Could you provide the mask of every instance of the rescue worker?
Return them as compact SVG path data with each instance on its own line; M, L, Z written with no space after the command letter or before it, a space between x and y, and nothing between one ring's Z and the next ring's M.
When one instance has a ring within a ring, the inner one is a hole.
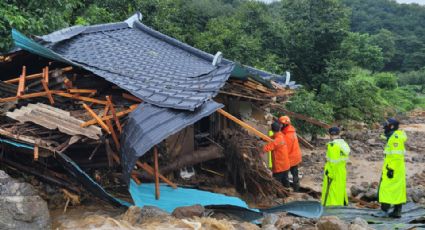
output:
M346 162L350 153L350 149L348 145L344 140L340 138L340 129L337 127L333 127L329 129L329 133L331 140L327 145L326 159L327 159L324 170L324 177L323 181L321 202L323 206L344 206L348 205L348 198L346 190Z
M292 176L293 180L293 191L298 192L300 187L298 171L298 165L301 163L302 159L301 149L300 148L297 135L295 129L291 124L290 118L287 116L280 116L279 121L282 125L281 132L285 135L285 139L287 144L289 161L290 163L290 172Z
M405 141L407 140L407 136L403 130L399 130L399 121L393 118L389 118L383 125L385 138L387 142L384 151L385 156L384 159L380 183L378 191L378 200L381 204L381 212L375 215L381 217L386 217L401 218L402 204L406 202L406 180L405 163L404 159L406 151L405 148ZM392 205L394 205L394 209L390 214L389 211Z
M266 144L263 148L264 152L272 151L272 160L273 168L272 166L273 177L282 183L283 186L289 188L290 184L288 178L288 171L290 167L286 142L285 143L285 138L282 132L280 132L281 127L278 121L272 124L272 130L274 133L273 137L273 141Z
M272 160L272 151L269 151L267 156L268 164L268 168L271 169L272 169L273 165ZM274 136L274 132L271 130L269 130L268 135L268 136L272 138Z

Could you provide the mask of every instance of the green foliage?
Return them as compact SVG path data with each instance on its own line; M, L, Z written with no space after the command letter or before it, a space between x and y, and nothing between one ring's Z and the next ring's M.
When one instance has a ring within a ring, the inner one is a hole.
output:
M395 71L397 70L406 71L417 70L425 65L425 30L423 26L425 23L425 7L414 4L399 4L393 0L343 0L344 4L352 9L351 22L352 31L371 34L376 37L375 44L381 47L384 52L385 64L385 70Z
M375 75L376 85L378 87L382 89L392 90L396 89L398 85L397 82L397 78L394 74L390 73L380 73Z
M304 114L322 121L331 123L333 120L333 115L334 113L331 105L327 103L322 103L318 102L315 98L315 94L311 92L305 90L301 90L294 96L291 99L287 104L286 102L286 107L288 110L302 114ZM297 128L299 132L304 133L309 133L315 135L319 134L323 134L327 131L323 129L316 126L300 120L294 119L292 122Z
M381 47L373 44L371 37L367 34L353 33L349 33L349 35L342 43L342 48L343 52L347 55L349 60L353 61L355 65L364 68L375 71L382 69L384 63L384 59Z
M400 73L399 76L398 80L399 84L403 86L410 85L418 86L417 92L424 93L425 89L425 67L417 71L412 71L405 73Z

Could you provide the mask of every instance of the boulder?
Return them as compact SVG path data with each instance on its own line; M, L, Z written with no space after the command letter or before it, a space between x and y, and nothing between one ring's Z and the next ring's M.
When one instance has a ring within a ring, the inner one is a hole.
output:
M348 224L338 218L339 217L333 216L325 216L321 218L320 219L317 224L318 229L321 230L348 230Z
M349 227L349 230L371 230L374 228L369 227L369 226L366 220L362 219L363 218L356 217L352 223Z
M51 223L49 211L46 203L36 192L30 184L26 183L21 183L7 175L5 172L0 170L0 229L50 229Z
M172 216L182 219L182 218L201 217L203 216L205 210L204 207L198 204L198 205L187 206L181 207L176 208L172 213Z

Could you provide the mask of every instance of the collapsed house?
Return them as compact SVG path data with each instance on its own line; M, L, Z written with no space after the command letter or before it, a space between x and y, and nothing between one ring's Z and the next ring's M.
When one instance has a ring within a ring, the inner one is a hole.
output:
M173 187L178 186L173 182L175 171L181 177L190 177L194 170L180 170L186 167L212 161L217 165L217 159L233 159L233 163L221 160L221 165L235 175L230 180L240 191L262 196L270 195L285 196L286 191L267 174L266 167L258 162L259 140L239 130L242 127L266 140L271 140L264 135L266 126L273 118L270 110L271 106L284 110L280 104L293 94L295 85L284 77L241 65L221 57L220 53L214 56L158 32L141 23L141 14L136 14L123 22L90 26L76 26L60 30L44 36L29 38L17 31L12 31L13 39L18 49L0 58L2 73L0 84L0 121L1 163L17 171L29 173L76 193L81 193L83 188L116 205L122 205L123 201L116 199L110 195L112 184L128 184L131 178L137 185L148 179L157 183L157 199L160 195L158 183L162 181ZM203 171L223 177L217 170L203 167ZM232 140L243 146L232 148L228 140ZM237 130L223 133L227 129ZM246 171L236 173L241 168ZM236 151L238 156L232 155Z

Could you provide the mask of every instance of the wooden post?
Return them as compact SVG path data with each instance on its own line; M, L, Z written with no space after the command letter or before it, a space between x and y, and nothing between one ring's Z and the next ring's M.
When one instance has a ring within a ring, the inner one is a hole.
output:
M154 148L154 168L155 186L155 196L156 200L159 200L160 196L159 179L158 159L158 151L156 145Z
M136 161L136 165L144 170L151 175L154 175L154 168L153 168L149 165L146 163L141 163L140 161ZM172 187L172 188L176 189L177 187L177 185L172 182L166 178L166 177L159 173L159 178Z
M83 106L88 112L96 121L108 134L111 134L111 132L108 127L98 115L90 108L87 104L83 103Z
M44 69L44 79L47 84L49 83L49 68L47 65Z
M23 66L22 69L22 73L19 78L19 82L17 92L17 97L19 97L23 95L24 94L25 86L26 69L26 66Z
M38 161L39 155L39 149L38 145L34 145L34 160L37 161Z
M112 96L106 96L106 98L108 102L109 108L111 112L115 122L115 124L120 134L121 132L122 134L122 127L116 113L114 106L112 102Z
M271 142L273 141L271 138L257 130L244 122L240 120L232 115L228 113L222 109L218 109L217 112L218 112L229 119L240 125L247 130L252 132L256 135L262 139L267 142Z

